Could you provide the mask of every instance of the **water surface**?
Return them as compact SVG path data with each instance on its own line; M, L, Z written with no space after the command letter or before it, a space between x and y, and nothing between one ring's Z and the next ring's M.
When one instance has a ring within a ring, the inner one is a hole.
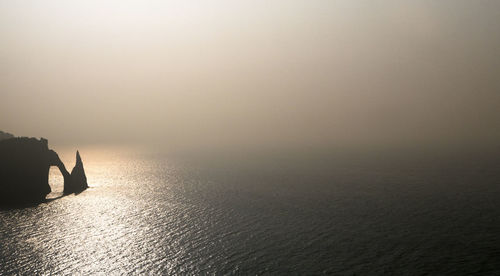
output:
M56 170L51 170L52 201L28 208L0 210L0 274L159 274L197 274L206 273L229 274L376 274L419 275L427 273L440 274L500 274L500 202L500 173L496 157L415 157L388 155L365 156L359 155L289 156L285 155L259 158L241 156L222 159L203 158L190 160L121 149L81 149L90 188L81 194L61 197L62 179ZM63 152L63 160L70 169L74 162L73 151Z

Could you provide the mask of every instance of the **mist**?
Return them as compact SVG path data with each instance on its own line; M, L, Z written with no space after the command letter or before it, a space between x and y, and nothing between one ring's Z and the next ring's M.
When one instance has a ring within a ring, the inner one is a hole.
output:
M402 148L498 149L500 145L500 54L500 1L228 1L0 1L0 129L22 136L46 137L54 145L95 144L127 144L148 145L171 151L349 148L353 149Z

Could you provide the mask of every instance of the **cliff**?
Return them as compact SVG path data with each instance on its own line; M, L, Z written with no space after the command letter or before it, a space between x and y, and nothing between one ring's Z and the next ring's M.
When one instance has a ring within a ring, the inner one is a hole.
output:
M51 190L48 180L50 167L54 166L58 167L64 178L64 186L65 194L75 192L80 192L87 188L86 178L83 168L83 164L78 153L77 158L78 173L71 175L66 169L63 163L56 152L48 148L48 140L41 138L41 139L21 137L23 138L11 138L0 141L0 204L39 202L44 201L46 196Z
M14 138L15 136L9 133L8 133L1 131L0 132L0 141L2 140L11 139L9 138Z
M72 193L77 193L81 192L87 188L88 188L87 180L86 177L83 165L79 152L77 150L76 157L76 163L71 173L71 181L68 183L71 185L66 185L66 181L65 183L64 192L65 194Z

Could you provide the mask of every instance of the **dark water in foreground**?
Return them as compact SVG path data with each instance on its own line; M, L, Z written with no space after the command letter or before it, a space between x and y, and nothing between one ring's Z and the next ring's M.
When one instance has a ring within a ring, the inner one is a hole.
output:
M415 158L377 155L370 157L351 156L295 158L284 156L251 161L229 160L218 162L208 159L189 164L162 156L122 152L81 150L91 188L77 196L71 195L32 207L21 209L0 210L0 274L167 274L362 274L396 275L447 274L500 274L500 169L498 159L461 157ZM50 182L55 192L49 197L57 197L62 189L62 179L56 173ZM67 166L72 167L74 161L67 161Z

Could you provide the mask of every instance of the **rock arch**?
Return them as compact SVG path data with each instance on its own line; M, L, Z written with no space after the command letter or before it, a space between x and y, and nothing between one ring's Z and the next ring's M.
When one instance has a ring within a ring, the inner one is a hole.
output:
M51 188L48 182L49 178L49 171L51 166L58 167L64 179L64 194L81 192L88 187L82 161L78 151L76 158L76 164L71 175L67 170L63 163L56 152L48 148L48 141L42 137L41 139L21 137L22 138L12 138L0 141L0 203L39 202L45 200L46 195L51 192Z
M67 170L64 164L60 159L58 155L55 151L51 150L49 152L49 163L48 170L50 170L50 167L54 166L58 168L62 175L64 180L64 185L65 191L67 186L71 181L71 176L69 172Z

